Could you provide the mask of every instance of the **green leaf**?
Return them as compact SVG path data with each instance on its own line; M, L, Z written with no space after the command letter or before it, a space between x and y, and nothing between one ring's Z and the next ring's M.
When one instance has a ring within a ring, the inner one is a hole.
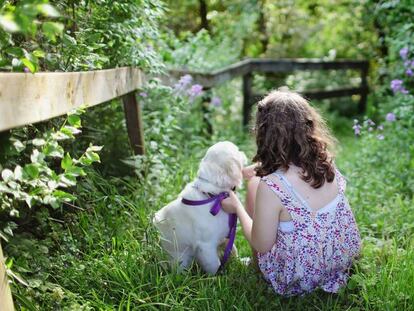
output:
M32 54L36 57L39 58L44 58L45 56L45 52L41 50L38 49L34 51L33 52Z
M99 146L90 146L86 151L83 156L79 159L79 162L83 165L88 166L95 162L100 162L100 158L99 155L93 150L98 151L99 151L103 148Z
M51 195L48 195L43 198L43 203L48 205L52 206L52 208L56 209L60 207L60 202L55 197Z
M51 17L59 17L60 15L58 11L52 5L48 4L41 4L37 6L39 11L42 13L43 13L43 15Z
M25 148L24 144L19 140L16 139L13 143L14 148L15 146L16 151L20 153L20 152L24 150Z
M11 14L7 14L5 15L1 15L0 18L0 27L2 27L6 32L10 32L12 33L20 31L20 27L19 26L14 20L14 16Z
M66 154L63 159L62 158L61 165L62 169L67 170L71 167L72 167L73 162L71 157L69 153L66 153Z
M98 152L102 150L103 146L97 146L91 145L93 146L89 146L87 150L87 151L91 151Z
M67 202L76 200L76 196L73 195L64 191L60 190L56 190L52 193L54 197L64 201Z
M14 175L15 179L21 181L22 179L23 174L23 170L21 166L19 165L17 165L14 170Z
M46 22L42 24L42 28L43 32L47 38L53 42L57 41L56 40L56 36L60 35L63 31L64 27L63 24L55 22Z
M86 174L83 168L75 166L70 166L65 172L73 176L86 176Z
M76 184L76 178L69 174L65 174L67 173L59 175L59 181L61 184L61 186L75 186Z
M74 127L77 128L81 127L81 120L79 116L75 114L73 114L68 116L68 123Z
M28 287L29 285L20 275L15 272L9 269L6 269L6 272L9 277L15 280L25 286Z
M13 171L12 171L9 169L4 169L1 173L2 179L6 182L8 182L14 179L14 176Z
M39 171L38 167L34 164L28 164L24 166L23 171L25 174L33 179L37 178L39 175Z
M31 156L30 157L30 158L32 162L32 163L36 163L43 162L44 158L45 158L45 154L44 154L40 152L36 149L34 149Z
M29 69L31 73L32 73L36 72L37 68L36 64L31 61L30 60L26 58L22 58L21 60L24 65L25 66Z
M46 156L62 158L64 154L64 151L62 147L55 142L54 144L48 144L42 149L42 153Z
M63 34L62 40L64 44L69 45L75 45L77 44L76 39L69 35L65 34Z
M74 135L81 133L81 130L77 129L76 127L70 126L65 126L61 128L60 131L62 133L68 137L70 138L74 138Z
M17 58L21 58L24 57L25 54L23 49L19 47L10 47L4 50L5 52L6 53L12 56Z
M41 146L45 145L46 141L43 139L39 139L37 138L32 140L32 144L36 146Z

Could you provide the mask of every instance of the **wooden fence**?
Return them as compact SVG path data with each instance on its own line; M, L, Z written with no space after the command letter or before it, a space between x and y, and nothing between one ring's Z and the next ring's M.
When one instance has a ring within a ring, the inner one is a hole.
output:
M46 120L63 115L82 105L94 106L122 96L125 109L126 123L131 144L136 154L144 154L144 147L140 107L136 99L135 92L143 83L143 75L139 69L128 67L85 72L43 72L34 74L26 73L0 73L0 131L6 130Z
M136 91L144 84L144 76L139 69L128 67L85 72L43 72L34 74L26 73L0 73L0 132L29 124L47 120L68 113L73 109L82 105L93 106L121 97L123 102L129 139L135 154L144 154L144 148L143 125L141 119L141 109L136 97ZM321 90L304 92L305 96L316 99L320 99L358 94L360 98L359 109L361 113L365 108L368 89L367 84L368 62L364 61L345 60L329 61L302 59L289 60L247 59L222 69L208 73L204 73L181 70L170 71L169 77L164 77L167 82L172 83L185 74L190 74L196 83L202 84L204 90L208 90L238 76L243 76L243 124L248 124L250 111L256 96L252 91L252 81L254 73L271 73L290 72L298 70L327 70L350 69L360 70L362 84L358 87L351 87L327 91ZM0 311L7 310L13 310L13 304L7 280L2 252L0 247Z
M82 105L93 106L121 97L124 106L127 129L130 141L135 154L144 154L144 142L140 106L136 98L136 90L143 85L143 76L140 70L136 68L125 67L121 68L84 72L43 72L34 74L24 73L0 73L0 132L25 125L47 120L65 114ZM13 304L8 284L2 251L0 246L0 311L13 311Z
M13 302L7 276L5 262L3 255L2 249L0 243L0 311L10 311L14 310Z
M174 70L169 72L172 79L176 79L186 74L190 74L195 82L202 85L204 90L208 90L236 77L242 76L243 80L243 84L242 88L243 94L243 124L247 125L250 117L251 107L263 94L255 94L252 90L252 82L254 73L285 73L303 70L307 71L326 70L346 70L350 69L359 71L361 83L359 87L352 87L350 86L332 90L310 90L303 92L304 96L310 99L323 99L356 95L360 96L359 106L358 109L361 113L365 111L368 91L367 77L368 73L369 65L368 61L360 60L346 60L324 61L317 59L247 59L223 68L209 73L197 72L186 70Z

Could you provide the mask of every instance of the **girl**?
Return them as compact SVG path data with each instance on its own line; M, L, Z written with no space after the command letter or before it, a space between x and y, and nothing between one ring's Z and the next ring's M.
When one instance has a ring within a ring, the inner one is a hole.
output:
M360 238L354 217L345 195L346 181L333 164L333 157L328 148L332 143L332 139L321 117L304 98L293 92L279 90L272 92L259 103L255 128L257 151L253 161L258 163L255 168L247 167L244 173L249 180L245 210L236 195L232 193L229 198L223 201L223 209L229 213L237 213L245 236L251 246L255 250L259 267L264 277L272 286L277 293L288 296L308 293L319 287L328 292L336 292L347 282L349 268L360 250Z

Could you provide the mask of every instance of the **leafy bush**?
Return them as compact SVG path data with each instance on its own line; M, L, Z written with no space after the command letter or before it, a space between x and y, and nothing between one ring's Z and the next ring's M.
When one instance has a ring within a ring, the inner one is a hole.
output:
M159 0L129 1L86 1L82 2L64 1L30 0L15 2L9 1L3 2L0 8L0 68L4 70L23 71L53 70L70 71L89 70L128 65L138 66L143 69L154 71L160 70L162 66L156 50L159 36L157 25L158 21L164 10L163 6Z
M64 142L75 139L75 135L81 132L81 120L78 113L71 113L58 129L51 129L39 134L33 138L26 140L19 139L23 131L17 130L12 133L9 154L10 158L3 163L0 185L0 216L8 215L9 221L3 224L0 233L0 237L7 241L7 236L11 236L16 225L13 219L20 216L22 209L45 205L57 209L61 207L64 202L73 202L77 196L67 190L76 185L78 177L87 176L83 168L100 161L98 153L102 148L90 145L83 154L76 158L72 157L63 147Z

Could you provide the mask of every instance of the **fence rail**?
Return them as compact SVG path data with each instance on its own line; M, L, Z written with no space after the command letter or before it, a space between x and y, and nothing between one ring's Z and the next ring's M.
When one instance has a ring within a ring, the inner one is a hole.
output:
M254 73L285 73L297 71L336 70L346 70L348 69L360 71L361 83L359 87L353 87L347 86L339 89L329 90L307 90L302 93L310 99L323 99L356 95L360 96L358 108L359 112L365 111L368 91L367 77L368 73L369 65L368 61L362 60L343 60L325 61L318 59L246 59L219 70L217 70L207 73L180 69L170 71L170 79L177 80L181 75L190 74L197 83L203 85L204 89L208 90L236 77L243 76L243 86L242 88L244 100L243 105L243 124L247 125L249 121L251 108L255 100L263 96L252 92L252 81Z
M26 73L0 73L0 131L6 130L46 120L63 115L82 105L94 106L119 97L123 99L130 141L136 154L142 154L144 149L139 105L133 93L143 84L143 74L139 69L130 67L112 69L84 72L42 72L34 74Z

